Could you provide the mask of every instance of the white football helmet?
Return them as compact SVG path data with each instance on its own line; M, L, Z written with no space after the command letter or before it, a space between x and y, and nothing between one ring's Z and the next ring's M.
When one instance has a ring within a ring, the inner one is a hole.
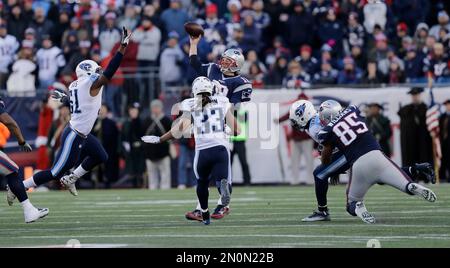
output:
M243 65L245 60L243 55L240 50L232 48L231 48L222 53L221 58L219 62L220 69L222 73L227 71L231 72L235 72L239 73Z
M192 84L192 92L194 96L194 97L202 93L209 93L209 95L212 95L214 86L213 87L213 83L207 77L201 76L195 79Z
M76 74L77 78L80 78L84 76L89 76L94 73L98 73L101 68L95 61L91 60L84 60L78 64L76 68Z
M310 101L306 100L299 100L295 102L291 105L291 106L289 114L289 118L291 122L292 127L293 127L298 130L304 130L306 127L308 123L317 113L313 105Z
M320 105L319 110L319 117L322 124L325 125L329 124L340 112L342 109L342 107L339 102L338 102L334 100L326 100Z

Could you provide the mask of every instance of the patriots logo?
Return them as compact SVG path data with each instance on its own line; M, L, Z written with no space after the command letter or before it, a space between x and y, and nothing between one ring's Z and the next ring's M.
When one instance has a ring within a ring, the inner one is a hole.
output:
M295 111L295 115L299 117L302 117L304 113L306 106L304 102L303 104L298 107Z
M88 63L87 63L80 64L79 68L88 72L91 71L92 66Z

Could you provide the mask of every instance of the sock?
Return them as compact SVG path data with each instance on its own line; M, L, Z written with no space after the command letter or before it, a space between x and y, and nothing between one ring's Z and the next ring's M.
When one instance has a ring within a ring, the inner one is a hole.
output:
M208 180L201 180L201 178L198 182L197 189L197 194L201 207L202 210L204 210L208 209L208 199L209 197Z
M24 185L19 177L18 173L16 172L14 172L6 176L8 185L9 185L10 190L11 190L20 202L21 202L28 199L28 198Z
M323 206L318 206L318 210L321 212L325 212L326 211L327 213L328 209L327 205Z
M31 177L23 181L23 184L26 189L36 187L38 186L36 185L33 177Z
M208 207L207 209L201 209L201 212L204 213L208 211Z
M79 178L80 178L85 175L88 171L83 168L82 165L78 166L73 172L73 174Z
M198 200L196 208L196 210L201 210L201 208L200 201Z
M315 178L315 192L318 205L319 209L319 211L324 211L319 208L327 207L327 197L328 185L328 181L327 179L323 179Z
M24 211L32 209L34 209L34 207L29 200L30 199L27 199L23 201L22 200L21 204L24 210Z

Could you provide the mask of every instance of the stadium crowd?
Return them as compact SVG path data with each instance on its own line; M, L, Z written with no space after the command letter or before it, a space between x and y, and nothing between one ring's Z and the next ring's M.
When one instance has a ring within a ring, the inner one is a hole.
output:
M356 0L164 0L112 0L94 1L2 0L0 6L0 88L7 90L9 95L34 95L36 90L69 85L75 78L74 70L77 64L84 59L92 59L103 66L107 64L119 44L121 26L133 30L132 40L120 69L105 91L105 105L94 130L107 148L112 148L109 159L110 165L101 172L112 178L108 181L117 181L120 156L125 155L127 172L136 187L139 183L146 167L149 174L153 172L166 179L171 171L170 156L176 154L172 144L150 145L156 147L143 150L139 138L142 133L155 135L166 131L172 119L164 115L161 102L145 95L150 90L155 90L151 96L155 97L168 88L188 85L196 76L189 64L189 39L183 26L186 21L197 21L206 31L199 45L199 56L202 62L216 62L226 48L240 48L246 58L241 74L251 79L255 89L271 86L296 89L314 86L345 85L370 85L408 83L426 83L426 75L429 71L434 74L436 83L450 83L450 3L443 0L395 0L378 1ZM181 140L177 149L180 153L178 164L180 186L194 183L192 170L193 140ZM45 106L41 113L51 131L40 135L47 137L39 146L57 148L57 138L67 120L68 108L61 106L58 120L45 119ZM143 93L147 98L146 106L151 106L146 120L139 120L140 105ZM151 88L145 76L152 72L158 73L159 89ZM149 187L170 188L170 181L149 181ZM110 114L124 118L119 131L116 123L110 118Z

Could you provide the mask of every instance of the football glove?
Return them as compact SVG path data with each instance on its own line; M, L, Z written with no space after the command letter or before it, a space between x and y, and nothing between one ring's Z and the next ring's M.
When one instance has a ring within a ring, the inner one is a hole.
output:
M18 149L23 152L28 152L32 151L32 147L26 142L25 142L22 144L19 143L20 148Z
M333 185L338 185L339 183L339 174L337 175L331 176L330 179L330 183Z
M142 135L141 140L146 143L156 144L160 143L160 137L156 136L148 135L150 136L143 136Z
M122 29L121 46L125 47L128 46L131 35L131 32L127 30L124 26Z
M52 91L51 96L52 98L62 103L63 103L68 100L69 97L65 91L61 89L56 88Z

